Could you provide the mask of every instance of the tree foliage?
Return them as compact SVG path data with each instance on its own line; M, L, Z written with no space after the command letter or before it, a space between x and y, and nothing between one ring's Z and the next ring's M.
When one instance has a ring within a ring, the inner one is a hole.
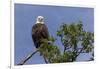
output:
M94 51L93 53L94 43L94 36L93 32L89 32L84 30L83 27L83 25L81 21L79 23L75 23L69 24L63 23L60 27L57 32L57 36L59 37L63 47L64 49L62 54L61 51L56 45L52 44L49 45L47 40L43 40L44 42L40 48L39 49L42 54L46 59L48 63L57 63L68 62L72 62L76 61L77 58L80 54L85 53L90 54L93 56L88 60L86 61L94 60L93 57ZM53 37L49 39L51 40L50 41L56 42L55 38Z

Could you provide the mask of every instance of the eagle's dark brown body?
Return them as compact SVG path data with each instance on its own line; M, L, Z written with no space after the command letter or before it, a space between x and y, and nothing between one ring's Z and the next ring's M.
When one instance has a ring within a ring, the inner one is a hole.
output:
M41 39L48 39L49 35L48 30L45 24L38 23L34 25L33 24L32 31L32 37L35 47L38 48L41 44Z

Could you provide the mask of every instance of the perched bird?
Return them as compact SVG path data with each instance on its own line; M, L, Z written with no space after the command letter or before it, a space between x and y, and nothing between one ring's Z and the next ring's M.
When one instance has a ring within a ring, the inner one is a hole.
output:
M41 43L42 38L43 39L47 39L48 41L49 35L48 28L47 27L44 23L44 17L42 16L38 16L36 19L36 23L33 25L32 30L32 37L34 44L36 48L40 47Z

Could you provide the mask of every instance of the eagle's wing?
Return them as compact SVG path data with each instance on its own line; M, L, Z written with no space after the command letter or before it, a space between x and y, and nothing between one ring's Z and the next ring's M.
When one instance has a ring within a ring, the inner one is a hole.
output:
M42 35L44 39L48 39L49 38L49 34L47 26L44 24L41 26L41 35Z

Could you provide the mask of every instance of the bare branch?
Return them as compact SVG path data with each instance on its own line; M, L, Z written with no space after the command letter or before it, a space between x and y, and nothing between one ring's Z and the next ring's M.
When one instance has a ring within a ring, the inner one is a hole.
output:
M43 56L44 60L46 64L49 62L47 61L45 56Z
M39 51L40 50L36 50L34 53L32 50L32 54L31 52L27 57L23 58L25 59L23 60L18 64L16 65L24 65L26 61L28 61L33 55Z
M80 51L81 52L76 52L78 53L75 58L77 58L77 56L79 56L83 49L82 47Z

